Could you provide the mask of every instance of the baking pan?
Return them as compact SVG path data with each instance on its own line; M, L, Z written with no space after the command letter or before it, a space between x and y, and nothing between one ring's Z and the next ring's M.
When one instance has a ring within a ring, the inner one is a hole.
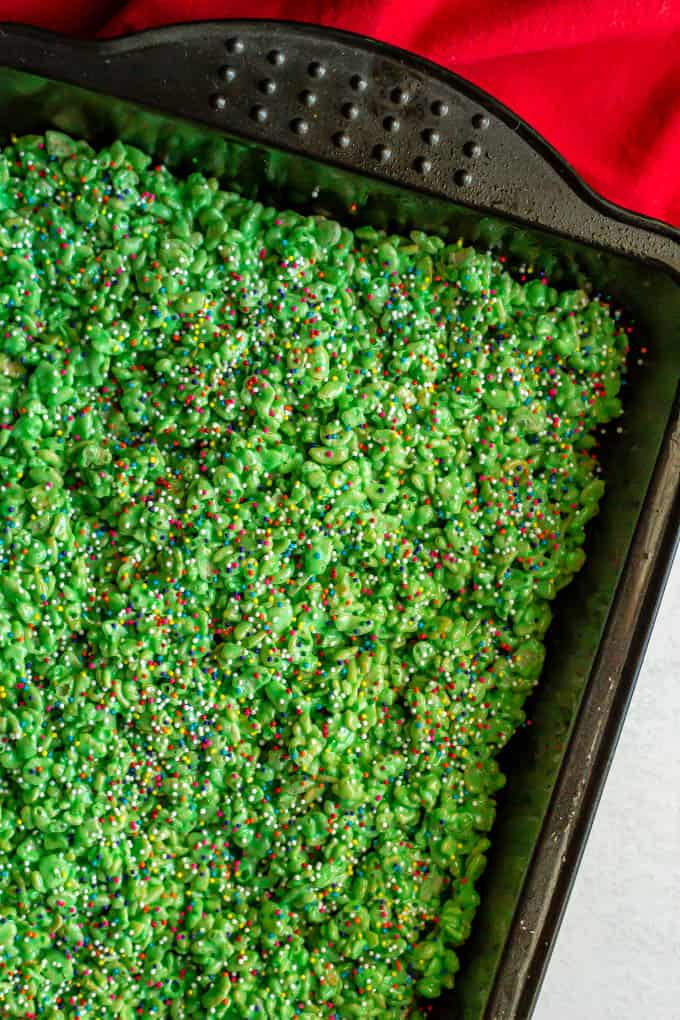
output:
M365 221L402 231L416 228L502 250L515 270L543 267L555 284L574 285L587 278L621 310L631 334L630 374L625 391L625 416L602 433L600 451L608 486L601 513L589 529L587 566L556 602L542 682L529 703L530 721L502 754L508 785L500 796L489 866L481 884L482 903L455 990L433 1006L432 1017L450 1020L523 1020L529 1018L615 746L674 550L680 523L680 420L676 393L680 369L680 233L614 206L595 195L530 127L473 85L417 57L356 35L289 23L242 21L189 24L99 43L72 41L25 27L0 26L0 109L4 136L55 127L99 145L121 136L180 171L198 168L250 196L305 211L326 212L353 226Z

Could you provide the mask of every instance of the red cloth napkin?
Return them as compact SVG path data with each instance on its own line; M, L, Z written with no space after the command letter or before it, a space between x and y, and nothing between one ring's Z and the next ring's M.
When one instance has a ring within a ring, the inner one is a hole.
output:
M447 66L494 94L544 135L594 188L614 202L680 226L680 177L675 168L680 159L680 0L474 0L301 0L287 3L283 0L127 0L67 0L0 0L0 20L30 23L77 35L112 35L175 22L230 17L292 18L355 31L399 45Z

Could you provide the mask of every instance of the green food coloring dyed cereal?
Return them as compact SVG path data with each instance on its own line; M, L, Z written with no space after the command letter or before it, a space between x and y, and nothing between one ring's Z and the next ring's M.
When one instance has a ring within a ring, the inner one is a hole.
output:
M403 238L264 207L223 191L196 172L182 181L119 141L100 153L57 133L18 139L0 154L0 556L0 1016L17 1018L291 1020L420 1017L417 1004L451 986L475 910L501 776L495 757L523 719L522 704L540 676L550 600L583 564L584 528L602 497L592 431L617 414L627 339L607 304L581 291L558 291L544 278L513 279L498 258L418 233Z

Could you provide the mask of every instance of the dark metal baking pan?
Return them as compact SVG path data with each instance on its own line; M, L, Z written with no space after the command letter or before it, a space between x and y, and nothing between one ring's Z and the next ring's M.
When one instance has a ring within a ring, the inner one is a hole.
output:
M680 233L616 207L595 195L548 145L512 113L469 83L415 56L357 36L288 23L241 21L190 24L100 43L75 42L24 27L0 27L0 108L5 135L56 127L98 144L117 136L136 144L179 170L200 168L245 193L289 207L332 213L348 223L370 222L402 230L418 228L504 250L511 264L545 268L557 285L587 278L630 317L632 349L623 420L602 436L601 455L609 487L601 513L589 531L587 566L557 601L543 680L530 705L531 720L502 755L509 785L500 797L489 866L482 882L483 901L455 991L434 1007L433 1016L455 1020L524 1020L530 1015L622 723L676 543L680 521L680 423L676 391L680 370Z

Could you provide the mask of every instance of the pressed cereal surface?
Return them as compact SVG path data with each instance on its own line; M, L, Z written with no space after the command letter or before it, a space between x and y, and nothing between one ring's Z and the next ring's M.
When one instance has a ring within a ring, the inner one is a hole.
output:
M617 414L627 338L607 304L580 291L557 292L542 276L506 272L502 259L419 233L398 237L271 209L225 192L196 172L183 181L119 141L100 154L57 133L16 140L0 152L0 681L0 1017L99 1020L146 1018L250 1020L387 1020L413 1016L455 979L458 948L470 931L501 775L494 757L523 719L522 704L541 673L550 599L583 564L584 528L603 492L594 454L594 428Z

